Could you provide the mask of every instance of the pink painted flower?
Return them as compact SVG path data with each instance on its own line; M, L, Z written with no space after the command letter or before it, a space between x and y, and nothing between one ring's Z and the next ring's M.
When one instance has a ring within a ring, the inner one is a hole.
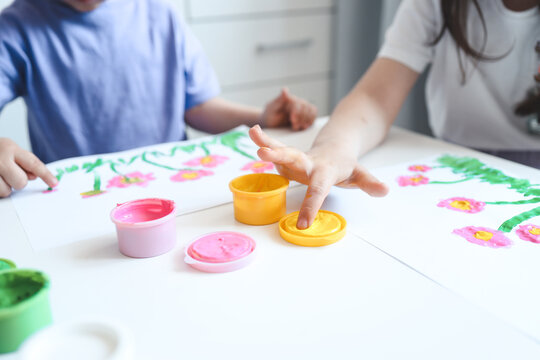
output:
M408 167L408 170L415 172L426 172L432 169L432 168L426 165L412 165Z
M109 180L107 188L113 187L124 188L134 185L146 187L149 182L155 180L155 179L152 173L144 174L138 172L133 172L125 175L125 176L120 175L113 178Z
M525 225L520 225L516 232L519 238L523 240L528 241L535 243L540 244L540 226L532 224L523 224Z
M192 166L198 166L200 165L204 167L213 168L222 163L223 163L229 159L228 157L217 155L207 155L207 156L195 158L184 163L185 165Z
M211 171L203 170L180 170L178 173L170 177L171 181L179 182L195 180L199 179L205 176L209 176L215 174Z
M417 174L413 176L402 176L398 177L397 181L399 185L400 186L404 187L405 186L416 186L426 184L429 182L429 178L422 176L424 175Z
M93 191L89 191L81 193L80 194L84 200L85 197L86 198L88 198L100 195L107 192L108 191L96 190L91 190Z
M266 171L267 170L273 170L275 165L271 162L269 162L258 160L257 161L253 161L248 163L243 167L242 166L241 170L250 170L255 173L262 173Z
M464 238L468 241L475 244L494 248L505 247L512 245L512 241L507 237L504 232L484 227L469 226L459 229L455 229L453 233L460 236Z
M439 207L444 207L456 211L468 213L470 214L477 213L483 210L485 206L485 202L477 201L476 200L462 197L454 197L444 200L440 201L437 205Z

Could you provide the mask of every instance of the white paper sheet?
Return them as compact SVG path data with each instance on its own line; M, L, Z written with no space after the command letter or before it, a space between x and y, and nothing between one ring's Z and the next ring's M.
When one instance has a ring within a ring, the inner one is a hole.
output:
M372 244L442 285L460 294L471 301L499 316L522 331L540 342L540 242L540 224L540 177L540 171L524 167L521 174L507 174L471 158L446 157L447 165L452 163L454 167L442 166L436 159L442 159L442 155L434 158L401 165L382 168L372 172L390 186L390 192L385 198L371 198L362 191L334 188L323 207L343 215L348 221L349 229ZM412 165L429 165L433 169L416 168L413 172L407 168ZM464 229L465 237L455 233L455 229ZM512 242L509 246L489 247L495 244L504 245L508 241ZM515 201L530 202L523 204L502 204ZM469 176L470 180L453 183L439 183L465 180ZM402 176L408 177L401 179L402 187L397 179ZM499 185L492 182L503 181ZM420 174L427 179L418 178Z
M54 191L46 192L47 186L40 180L30 182L28 187L12 195L12 199L21 222L34 249L41 250L106 234L114 234L115 228L109 217L110 211L119 203L141 198L156 197L175 200L179 215L232 201L232 195L228 187L229 181L238 176L254 172L274 172L273 164L260 161L256 155L257 146L247 136L248 127L239 127L228 133L182 142L162 144L122 152L66 159L48 164L48 168L61 179Z

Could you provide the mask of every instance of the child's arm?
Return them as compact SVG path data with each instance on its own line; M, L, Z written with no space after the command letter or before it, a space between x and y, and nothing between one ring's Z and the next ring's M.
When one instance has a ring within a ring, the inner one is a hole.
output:
M7 138L0 138L0 198L10 196L12 189L20 190L27 185L28 180L33 180L39 177L50 187L56 186L58 182L56 178L34 154L21 148L13 141Z
M214 98L207 101L188 110L185 115L186 123L195 128L210 133L217 133L225 131L240 125L244 125L253 126L258 124L264 127L270 127L289 126L294 130L301 130L311 126L316 117L317 113L316 107L304 100L292 95L284 88L279 96L266 105L264 110L254 107L233 103L220 98Z
M372 65L348 95L338 104L329 121L316 138L311 150L305 153L291 147L287 147L265 135L259 127L250 129L250 135L254 142L262 148L257 152L261 159L274 162L277 166L280 173L287 177L308 185L307 192L300 210L297 227L302 229L311 225L320 207L333 185L346 187L359 188L373 196L385 196L389 189L357 163L357 158L379 144L385 137L401 106L415 82L419 74L399 62L384 58L378 58Z

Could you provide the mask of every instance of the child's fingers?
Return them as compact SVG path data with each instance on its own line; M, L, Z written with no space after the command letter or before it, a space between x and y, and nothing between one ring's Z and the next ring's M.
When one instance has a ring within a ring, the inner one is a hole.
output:
M311 126L315 119L316 115L316 108L312 105L308 103L304 103L306 104L303 104L303 109L302 116L300 120L300 130L306 129L307 128Z
M277 97L270 102L267 106L267 108L271 108L277 111L287 104L290 99L288 92L285 88L284 88Z
M25 171L27 176L29 180L33 180L37 179L37 176L34 174L30 172Z
M297 224L297 228L302 229L308 228L313 222L319 210L335 181L332 176L322 171L317 171L312 174L308 188L299 213Z
M289 109L289 117L293 130L303 130L309 127L314 121L316 117L317 111L315 106L307 102L298 100L298 102L290 104Z
M309 108L308 114L307 115L307 119L305 123L306 127L310 127L314 122L317 116L318 112L318 110L316 106L312 104L308 104Z
M348 186L353 185L361 189L371 196L377 197L381 197L386 195L389 190L387 185L380 181L374 176L362 167L358 166L354 170L352 175L346 182Z
M12 191L11 186L10 187L0 175L0 198L9 196L10 195Z
M295 102L291 102L288 107L288 114L289 122L291 125L292 130L296 130L295 131L300 129L300 119L302 115L302 108L301 104Z
M262 160L272 162L281 165L287 165L291 164L296 166L294 167L300 167L304 164L307 164L308 159L306 154L300 151L290 147L283 147L272 149L267 147L263 147L258 150L257 154Z
M291 95L289 89L287 87L283 87L280 95L286 100L291 100L293 97L293 95Z
M278 141L273 139L264 133L259 125L256 125L249 129L249 134L250 138L254 141L254 143L260 147L266 147L273 148L284 147L284 144Z
M279 98L281 101L281 105L286 106L288 106L291 102L295 102L296 97L289 92L288 88L284 87L285 88L282 88L280 93Z
M10 161L3 164L1 173L4 181L8 186L13 188L16 190L20 190L24 188L27 184L28 180L26 173L22 168L13 161Z
M56 178L47 168L44 163L39 160L34 154L26 151L22 151L15 154L15 159L16 163L20 165L26 172L29 172L42 179L48 186L52 187L56 186L58 182Z

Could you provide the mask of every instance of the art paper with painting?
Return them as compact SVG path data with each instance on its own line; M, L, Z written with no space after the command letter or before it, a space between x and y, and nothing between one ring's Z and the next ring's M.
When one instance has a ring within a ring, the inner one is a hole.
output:
M520 174L510 174L476 158L441 155L435 158L382 168L372 171L376 176L390 186L390 192L385 198L372 198L358 190L334 189L325 204L324 208L341 213L347 219L352 231L373 245L442 285L462 295L480 306L488 309L540 341L540 312L537 308L540 301L540 286L537 286L540 268L540 177L537 170L522 165Z
M256 156L256 148L247 135L248 127L240 127L226 133L190 141L162 144L116 153L67 159L51 163L47 165L60 182L54 189L47 188L41 180L30 182L28 187L12 195L12 199L22 224L34 249L39 250L115 232L114 227L109 218L109 214L116 204L139 198L156 197L175 200L179 214L211 207L230 201L232 196L228 188L228 182L237 176L253 172L273 172L274 164L261 161Z

